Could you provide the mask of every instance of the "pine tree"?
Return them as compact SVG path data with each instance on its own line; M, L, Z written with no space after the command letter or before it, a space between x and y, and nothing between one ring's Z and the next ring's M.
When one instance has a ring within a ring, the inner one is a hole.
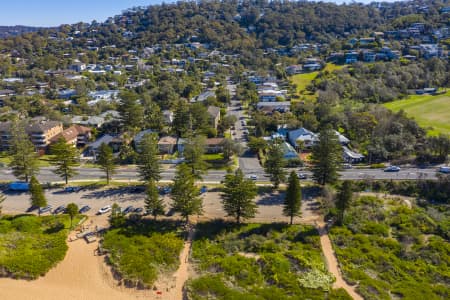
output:
M311 156L311 161L313 165L312 171L314 179L320 184L322 185L335 183L339 177L338 171L342 160L342 147L334 130L330 127L327 127L319 133L319 141L313 148Z
M143 181L148 181L152 180L156 182L160 180L161 176L161 168L158 155L159 154L156 135L152 134L145 134L138 146L139 150L138 166L138 170L139 176Z
M185 159L187 165L190 169L193 176L197 179L202 179L202 175L207 171L208 163L203 160L203 155L205 151L206 142L206 138L200 135L194 136L190 135L186 140L184 147L183 155Z
M185 219L188 224L189 220L189 216L196 214L200 215L203 211L203 205L199 190L195 185L195 178L192 174L190 169L187 165L183 163L178 166L174 181L172 192L172 207L175 211L180 213Z
M293 170L290 174L288 181L288 185L284 200L283 215L290 217L290 224L293 225L293 218L296 216L301 216L301 202L302 194L298 176Z
M146 192L145 207L146 210L148 214L150 214L156 219L158 215L164 215L165 212L164 207L163 199L159 196L158 188L153 180L150 180L147 186Z
M344 181L337 195L336 200L336 207L338 211L338 220L337 220L339 225L342 225L344 217L345 212L349 207L353 198L353 194L352 183L351 181Z
M99 152L97 158L97 163L99 164L101 171L102 169L105 173L106 180L108 185L113 174L115 174L117 166L115 164L115 160L113 155L113 151L111 147L104 143L102 143L99 149Z
M8 166L12 169L14 176L21 180L28 182L32 175L37 175L39 170L38 163L38 157L34 146L25 130L25 124L22 122L16 122L11 125L11 136L9 152L11 157L11 161Z
M35 176L32 176L30 180L30 191L31 197L30 195L31 206L41 208L39 207L45 207L47 204L47 200L44 193L43 189L41 185L38 181ZM38 212L40 216L40 208L38 211Z
M258 210L254 200L257 194L257 188L255 182L248 179L244 179L244 174L239 168L234 174L230 173L225 176L223 192L221 195L223 207L228 216L235 218L238 225L241 221L241 219L246 219L253 218Z
M53 172L64 179L67 185L69 178L73 177L78 174L75 169L79 164L78 160L79 158L79 154L77 149L71 145L66 143L66 141L62 138L52 145L50 149L53 156L49 162L57 168Z
M278 142L274 142L271 146L270 144L267 154L267 159L264 166L265 172L270 175L270 179L275 189L278 188L279 184L285 180L285 172L283 168L284 164L283 152L282 151L281 146Z
M144 109L142 105L138 101L139 97L136 93L128 91L123 91L120 95L120 101L118 106L118 110L120 114L121 118L121 122L123 127L126 131L135 131L141 129L144 119Z
M78 206L74 203L69 203L66 208L66 213L69 215L71 223L70 228L72 228L73 224L73 219L79 214L79 210Z

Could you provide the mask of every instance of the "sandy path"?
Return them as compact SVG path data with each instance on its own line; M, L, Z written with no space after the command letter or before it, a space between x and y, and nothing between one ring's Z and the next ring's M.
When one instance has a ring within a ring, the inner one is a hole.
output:
M117 281L114 280L109 269L104 262L104 256L95 256L94 252L98 245L97 242L88 244L83 240L69 242L69 249L64 260L48 272L45 276L33 281L16 280L5 278L0 278L0 299L29 300L112 300L164 299L155 296L155 292L150 290L140 291L117 286ZM100 226L104 224L104 218L102 219L97 219L93 226L97 224Z
M323 253L324 254L329 273L331 273L335 276L336 280L333 285L334 289L342 288L346 290L351 297L356 300L363 300L363 298L355 291L355 287L350 285L344 280L342 276L339 268L337 259L334 252L331 241L323 224L317 226L320 236L320 241Z

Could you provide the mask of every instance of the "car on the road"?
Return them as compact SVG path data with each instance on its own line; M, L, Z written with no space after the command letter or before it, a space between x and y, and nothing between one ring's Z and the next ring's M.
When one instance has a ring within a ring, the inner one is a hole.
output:
M145 210L141 207L138 207L134 209L134 213L141 213Z
M303 173L299 173L298 176L299 179L307 179L308 175L307 177L307 174Z
M248 174L248 178L252 180L257 180L258 178L258 176L254 174L250 174L249 176Z
M39 210L39 214L40 214L51 211L52 207L51 205L48 205L44 207L40 207Z
M384 172L398 172L402 169L400 167L392 165L393 166L390 166L384 169Z
M171 191L171 187L169 186L163 186L165 187L160 187L159 190L161 195L165 195L170 193Z
M103 207L98 210L97 214L99 215L104 214L110 211L111 211L112 208L111 205L107 205Z
M442 173L449 174L450 172L450 167L448 166L443 166L439 168L439 172Z
M58 214L65 211L66 207L64 205L60 205L62 206L58 206L55 210L54 208L53 214Z
M346 163L345 163L342 165L343 169L352 169L353 168L352 164Z
M88 205L84 205L86 206L81 207L79 211L80 214L84 213L90 210L92 208Z
M246 126L246 124L245 120L242 120L241 123L242 126Z
M130 213L134 211L134 207L132 206L127 206L123 211L124 214L126 214Z

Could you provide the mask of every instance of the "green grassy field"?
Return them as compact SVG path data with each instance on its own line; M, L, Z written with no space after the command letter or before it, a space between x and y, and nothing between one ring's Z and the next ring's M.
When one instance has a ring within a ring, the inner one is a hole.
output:
M290 77L291 82L296 85L296 92L300 97L301 99L308 100L315 100L317 96L317 95L306 90L306 88L311 82L313 80L316 78L320 71L317 71L313 72L301 74L298 74ZM327 64L323 70L321 71L323 72L325 71L332 72L339 69L343 68L343 66L331 64Z
M433 96L434 95L414 95L409 97L408 99L395 101L387 103L383 106L395 112L402 110L406 112L408 116L413 118L417 121L419 125L427 129L429 135L435 135L442 133L450 134L450 92L445 93L445 94Z

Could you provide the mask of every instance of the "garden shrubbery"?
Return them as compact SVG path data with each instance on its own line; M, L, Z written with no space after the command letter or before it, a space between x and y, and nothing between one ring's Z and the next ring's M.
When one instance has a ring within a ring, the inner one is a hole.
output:
M127 285L149 287L155 282L160 272L172 272L176 270L179 264L179 255L183 245L183 239L176 231L179 224L171 221L154 221L146 219L139 220L128 220L118 228L111 229L105 235L102 244L103 248L108 252L108 258L109 262L117 273L122 277Z
M432 218L423 208L415 208L411 209L393 200L382 200L374 197L364 196L355 201L344 219L344 227L333 227L330 233L339 262L345 278L351 283L358 283L357 291L366 299L448 299L450 295L450 288L448 284L450 277L450 247L449 240L442 236L439 225L447 218L448 223L448 215L435 213Z
M196 238L193 244L192 258L200 277L190 280L187 287L189 299L341 299L351 299L345 291L330 289L334 278L327 270L322 257L318 232L311 226L290 226L283 224L259 224L239 225L217 221L198 224Z
M70 220L67 215L38 217L31 215L20 215L18 216L5 216L0 219L0 275L16 278L35 279L46 274L53 267L64 258L68 248L66 241Z

